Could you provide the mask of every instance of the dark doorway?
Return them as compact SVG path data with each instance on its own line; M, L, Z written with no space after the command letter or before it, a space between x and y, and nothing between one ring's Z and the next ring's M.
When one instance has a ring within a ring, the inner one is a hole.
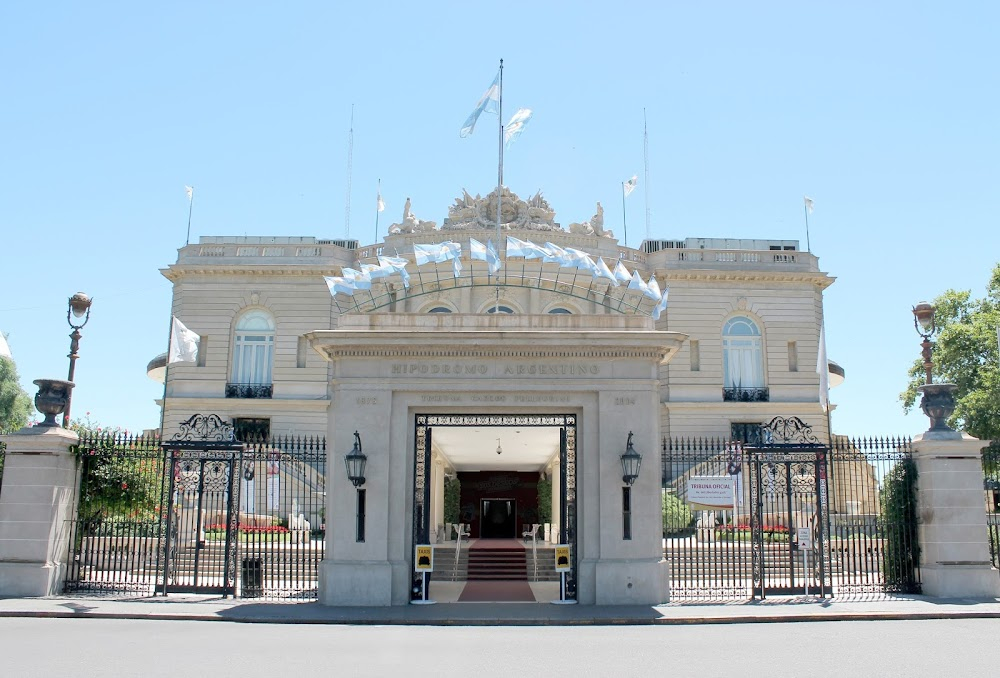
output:
M490 498L481 500L480 507L480 518L481 538L516 538L516 500L508 498Z

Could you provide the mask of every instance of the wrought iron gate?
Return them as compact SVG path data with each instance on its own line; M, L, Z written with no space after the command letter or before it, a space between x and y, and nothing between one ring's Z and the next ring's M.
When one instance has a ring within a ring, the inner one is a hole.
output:
M750 472L750 515L753 591L754 597L765 598L769 593L774 595L812 594L824 596L830 593L828 541L824 538L828 529L826 448L820 444L800 443L780 443L766 447L747 447L745 451Z
M239 511L233 509L239 505L241 469L239 463L243 446L235 441L232 426L224 422L216 415L196 415L181 425L181 432L163 445L170 474L162 560L164 564L157 592L165 593L174 592L231 595L236 594L236 568L239 528Z

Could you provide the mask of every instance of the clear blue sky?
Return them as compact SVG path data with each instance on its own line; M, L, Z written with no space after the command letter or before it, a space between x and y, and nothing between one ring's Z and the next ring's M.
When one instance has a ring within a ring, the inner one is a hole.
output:
M0 108L0 235L0 318L27 391L36 377L65 377L68 348L65 299L78 290L96 298L78 361L74 414L134 429L157 427L159 387L145 376L146 362L166 348L171 287L158 270L175 261L186 231L185 183L196 187L192 240L202 235L344 236L350 106L355 105L351 237L373 241L376 182L381 179L387 219L398 219L408 195L417 217L439 221L462 188L485 194L496 184L496 140L492 121L460 140L458 130L504 59L505 118L521 105L534 109L534 119L507 155L505 183L524 197L541 188L563 224L587 219L601 200L609 228L620 231L620 182L643 169L642 109L648 116L651 178L629 198L629 244L636 247L644 234L643 202L648 189L654 238L742 237L805 240L802 195L814 197L810 242L823 270L838 278L825 297L829 355L847 369L847 382L832 392L835 430L850 434L917 434L927 422L919 413L905 418L896 400L919 349L909 307L952 286L981 294L999 254L996 211L1000 198L998 87L1000 5L994 2L439 3L217 2L127 3L21 2L0 9L3 98Z

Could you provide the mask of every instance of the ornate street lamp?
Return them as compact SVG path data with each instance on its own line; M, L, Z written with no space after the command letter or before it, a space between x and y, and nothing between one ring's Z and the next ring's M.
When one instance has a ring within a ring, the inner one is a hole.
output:
M68 356L70 360L67 381L74 382L75 364L78 357L79 342L82 336L79 330L86 325L89 320L92 298L82 292L78 292L68 299L67 322L73 330L70 336L71 340L70 352ZM63 416L63 427L68 429L70 421L71 392L69 392ZM73 319L83 319L78 325Z
M936 330L935 316L936 308L925 301L912 308L914 316L914 327L922 339L921 347L926 375L925 384L917 389L922 392L920 408L930 420L931 425L927 432L943 438L961 437L959 433L947 425L947 421L955 409L955 392L958 387L954 384L932 384L932 353L933 345L930 338Z
M348 478L356 488L360 488L365 482L365 469L367 460L367 456L363 454L361 440L358 431L355 431L354 436L355 439L353 449L345 457Z
M622 481L630 486L634 483L638 476L642 457L634 448L632 443L633 433L630 431L628 435L626 451L620 457L623 474Z
M936 329L935 318L936 308L927 302L921 302L911 309L914 315L914 327L923 340L921 344L926 376L926 384L932 384L932 343L930 339Z

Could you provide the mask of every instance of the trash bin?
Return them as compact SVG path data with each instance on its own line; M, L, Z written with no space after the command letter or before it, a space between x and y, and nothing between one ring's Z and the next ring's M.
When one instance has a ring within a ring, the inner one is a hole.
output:
M241 597L246 598L260 597L263 592L263 560L260 558L245 558L242 560L241 577Z

